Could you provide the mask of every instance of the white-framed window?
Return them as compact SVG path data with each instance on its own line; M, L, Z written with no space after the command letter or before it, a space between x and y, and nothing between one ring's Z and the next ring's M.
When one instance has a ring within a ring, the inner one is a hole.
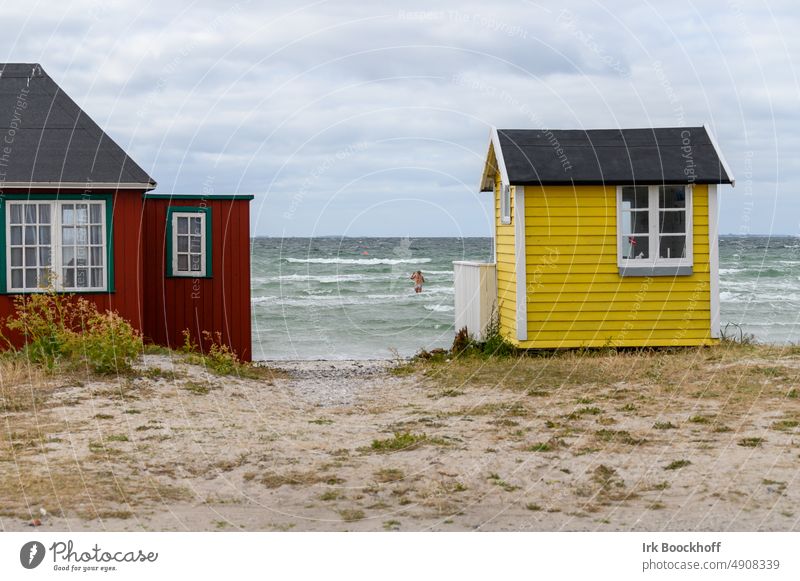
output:
M501 224L511 224L511 186L504 184L500 184L500 212Z
M184 211L174 210L170 215L171 245L171 276L204 277L209 276L208 261L208 217L206 211Z
M664 185L660 186L617 186L617 197L618 265L622 269L641 267L645 268L674 267L678 269L673 273L666 269L661 274L675 274L688 273L679 269L693 265L692 245L692 189L690 185Z
M28 200L22 201L10 200L5 202L6 230L6 292L32 292L51 289L68 292L102 292L108 289L108 248L105 200Z

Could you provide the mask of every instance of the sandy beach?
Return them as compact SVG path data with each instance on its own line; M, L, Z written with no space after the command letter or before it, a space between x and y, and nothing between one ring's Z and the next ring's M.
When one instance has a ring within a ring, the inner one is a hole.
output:
M135 375L109 379L36 376L2 388L5 408L0 444L0 530L30 530L32 519L39 519L43 531L98 530L428 531L761 530L800 530L800 398L800 354L796 350L719 348L652 355L608 355L410 364L387 361L275 361L271 380L216 376L176 355L146 355Z

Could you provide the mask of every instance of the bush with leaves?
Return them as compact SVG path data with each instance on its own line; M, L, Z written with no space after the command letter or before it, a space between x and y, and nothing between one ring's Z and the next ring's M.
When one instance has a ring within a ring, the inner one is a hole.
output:
M71 353L83 359L95 372L104 374L131 371L131 365L142 352L143 347L142 338L139 332L134 329L129 322L115 312L99 312L95 311L87 319L84 327L80 333L73 333L69 345Z
M18 295L14 298L14 313L4 321L6 329L21 336L25 346L20 351L31 361L51 371L60 365L76 366L82 364L99 373L123 372L130 370L132 362L142 353L142 336L116 312L100 312L94 304L85 299L49 290L44 292ZM9 347L13 349L13 343L4 336Z

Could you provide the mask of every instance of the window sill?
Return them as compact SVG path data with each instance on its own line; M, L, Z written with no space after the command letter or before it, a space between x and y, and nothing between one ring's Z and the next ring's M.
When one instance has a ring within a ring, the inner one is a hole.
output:
M638 277L669 276L689 276L693 274L693 265L658 265L653 263L645 265L618 265L619 275L623 277Z

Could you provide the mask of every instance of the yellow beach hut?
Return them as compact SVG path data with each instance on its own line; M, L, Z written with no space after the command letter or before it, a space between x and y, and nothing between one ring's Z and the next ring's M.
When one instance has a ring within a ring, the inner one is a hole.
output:
M479 190L494 195L494 263L455 262L457 330L465 326L479 339L494 317L504 337L521 348L684 346L709 345L718 341L720 329L718 269L717 197L719 184L734 184L734 178L710 130L706 126L633 129L567 130L492 130Z

